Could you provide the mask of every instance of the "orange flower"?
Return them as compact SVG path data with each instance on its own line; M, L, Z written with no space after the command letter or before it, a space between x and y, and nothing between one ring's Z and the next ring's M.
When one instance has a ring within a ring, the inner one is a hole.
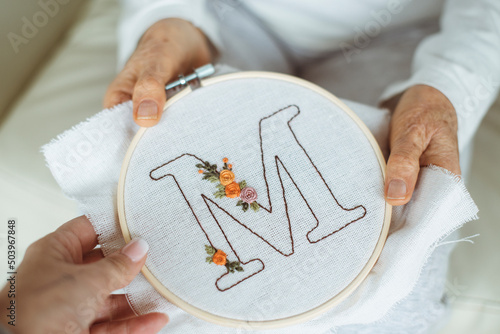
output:
M233 182L231 183L225 187L225 192L227 197L231 198L235 198L239 196L240 196L240 192L241 192L239 184L235 182Z
M201 173L199 174L203 173L203 170L198 170L198 173Z
M231 169L232 168L232 164L228 164L228 168Z
M226 263L226 259L227 255L221 250L217 250L217 251L213 256L212 261L217 265L225 265Z
M228 162L228 158L223 158L223 162L226 163Z
M220 183L224 186L226 186L230 184L234 181L235 177L234 173L232 171L225 169L220 172L220 178L219 176Z

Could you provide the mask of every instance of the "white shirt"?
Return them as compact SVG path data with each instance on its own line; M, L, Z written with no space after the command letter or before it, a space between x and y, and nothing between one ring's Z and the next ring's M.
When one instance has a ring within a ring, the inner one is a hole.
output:
M340 49L362 42L362 35L371 37L385 31L441 15L441 31L423 41L417 50L414 58L411 77L407 80L390 85L380 100L389 98L416 84L426 84L439 90L451 101L457 113L459 125L459 146L463 147L470 142L481 120L495 99L500 85L500 0L447 0L444 4L439 0L259 0L251 0L243 3L280 37L296 50L311 54ZM206 35L216 46L220 45L217 22L206 9L205 0L123 0L123 14L119 29L119 61L122 66L135 48L142 34L156 21L169 17L176 17L188 20L203 30ZM224 0L218 3L224 7Z

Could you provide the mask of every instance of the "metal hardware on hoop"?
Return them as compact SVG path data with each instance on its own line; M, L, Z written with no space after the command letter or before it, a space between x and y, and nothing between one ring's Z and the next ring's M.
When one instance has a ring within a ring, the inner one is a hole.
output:
M188 85L189 85L193 91L201 86L201 79L211 76L215 72L215 68L212 64L208 64L194 70L194 72L185 76L183 75L179 75L179 79L166 85L165 89L167 93L168 97L173 95Z

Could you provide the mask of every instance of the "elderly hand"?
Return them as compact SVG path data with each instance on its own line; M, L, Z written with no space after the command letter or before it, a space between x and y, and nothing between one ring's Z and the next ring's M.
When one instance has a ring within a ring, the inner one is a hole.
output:
M136 49L122 70L108 88L104 100L104 107L109 108L115 105L133 99L133 116L137 124L144 127L155 126L161 118L166 99L165 84L176 79L179 74L190 72L196 68L211 62L213 48L203 32L187 21L180 19L170 18L158 21L148 29L142 37Z
M390 139L390 146L391 152L387 164L385 186L386 201L392 205L404 205L411 199L416 183L420 167L431 164L445 168L455 174L460 175L459 155L457 137L457 119L455 110L450 101L439 91L429 86L423 85L416 85L404 92L398 102L390 101L385 105L391 109L397 103L391 120Z
M23 261L17 270L15 303L17 312L15 327L7 324L8 319L5 315L9 302L7 295L8 286L0 293L1 323L13 333L45 334L50 333L86 333L97 334L126 333L143 334L156 333L167 323L168 317L161 313L153 313L141 316L135 316L124 295L109 295L112 291L122 288L131 282L145 263L148 246L142 239L133 240L122 249L104 258L100 249L94 249L97 243L97 237L90 222L83 216L74 219L29 247Z

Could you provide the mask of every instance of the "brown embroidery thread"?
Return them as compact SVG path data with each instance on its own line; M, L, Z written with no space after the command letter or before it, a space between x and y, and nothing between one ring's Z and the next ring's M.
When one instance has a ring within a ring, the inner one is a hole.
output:
M338 229L317 240L312 241L309 236L319 225L319 220L312 209L296 183L292 176L277 155L275 155L275 165L282 189L284 205L287 218L292 250L289 254L285 254L263 237L241 222L211 199L201 193L201 195L209 211L222 233L228 244L240 263L244 265L256 261L260 262L263 265L261 269L224 289L219 288L218 284L220 279L229 274L229 271L220 276L215 283L217 289L222 292L228 290L249 278L259 273L265 269L265 264L260 258L252 259L246 262L242 261L229 240L224 230L219 223L207 201L209 201L239 224L261 239L272 248L283 256L287 257L294 254L294 240L285 192L278 162L292 181L317 223L306 235L308 242L313 244L325 239L342 230L353 223L358 221L365 217L367 212L363 205L359 205L349 209L342 206L334 195L323 176L314 163L305 149L299 141L290 124L300 113L300 108L295 105L289 105L259 120L259 134L263 175L266 186L269 204L269 209L258 203L261 208L269 213L273 212L268 182L266 175L266 168L264 160L264 155L262 135L262 121L271 117L289 108L294 107L297 109L297 113L287 121L287 125L299 147L303 150L309 161L322 180L337 205L344 211L352 211L362 207L364 213L356 219L349 222ZM172 176L183 197L188 205L196 220L211 246L215 248L206 232L177 180L173 174L166 174L156 178L152 176L155 171L187 155L193 157L201 162L205 161L190 153L185 153L157 167L150 171L150 178L155 181L160 180L168 176Z

